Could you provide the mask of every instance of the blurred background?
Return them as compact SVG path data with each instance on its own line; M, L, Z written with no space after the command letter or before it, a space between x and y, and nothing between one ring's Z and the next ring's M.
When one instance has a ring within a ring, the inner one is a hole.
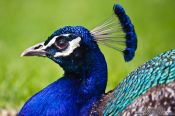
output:
M81 25L91 30L98 24L103 22L106 19L112 15L112 8L114 3L119 3L123 6L130 17L135 27L138 38L138 48L134 60L126 64L121 54L114 50L100 45L101 48L106 58L108 65L108 82L107 91L112 89L125 77L133 70L148 60L160 53L175 48L175 0L119 0L116 2L116 0L54 0L0 0L0 108L14 108L15 110L19 110L26 100L32 96L32 95L40 90L63 75L63 71L57 64L46 58L41 58L35 57L25 58L19 57L23 50L31 46L36 43L46 40L51 33L57 29L66 25Z

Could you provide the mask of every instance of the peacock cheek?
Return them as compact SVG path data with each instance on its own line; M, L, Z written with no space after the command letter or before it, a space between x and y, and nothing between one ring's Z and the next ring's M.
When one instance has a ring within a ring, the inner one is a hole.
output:
M73 54L72 57L73 58L79 60L81 60L85 54L87 52L83 51L80 47L79 49L76 49Z

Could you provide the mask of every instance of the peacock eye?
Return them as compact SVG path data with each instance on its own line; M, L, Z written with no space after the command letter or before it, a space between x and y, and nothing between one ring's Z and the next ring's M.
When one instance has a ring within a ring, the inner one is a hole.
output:
M60 37L62 38L57 38L55 42L55 45L58 49L63 50L61 49L66 49L68 47L69 43L64 37Z

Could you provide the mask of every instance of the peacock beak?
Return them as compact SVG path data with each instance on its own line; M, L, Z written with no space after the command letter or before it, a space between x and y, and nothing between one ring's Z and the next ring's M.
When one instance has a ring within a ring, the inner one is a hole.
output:
M37 44L25 50L21 55L21 57L24 56L40 56L45 57L47 52L45 51L44 42Z

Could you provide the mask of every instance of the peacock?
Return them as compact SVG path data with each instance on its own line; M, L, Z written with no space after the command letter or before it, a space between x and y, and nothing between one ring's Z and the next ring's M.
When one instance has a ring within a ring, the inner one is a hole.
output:
M107 82L107 65L104 56L97 43L102 44L118 51L123 54L125 62L129 62L134 58L137 47L137 36L133 25L129 17L126 13L122 6L118 4L114 4L113 10L114 12L112 16L103 23L90 31L84 27L80 26L66 26L57 30L49 36L47 40L31 47L25 50L22 54L22 56L33 56L48 57L64 69L64 76L49 85L31 97L24 105L17 115L22 116L90 116L113 115L117 116L122 115L143 115L160 113L158 110L163 114L171 115L175 114L175 49L161 54L139 67L128 75L114 90L107 93L105 93Z

